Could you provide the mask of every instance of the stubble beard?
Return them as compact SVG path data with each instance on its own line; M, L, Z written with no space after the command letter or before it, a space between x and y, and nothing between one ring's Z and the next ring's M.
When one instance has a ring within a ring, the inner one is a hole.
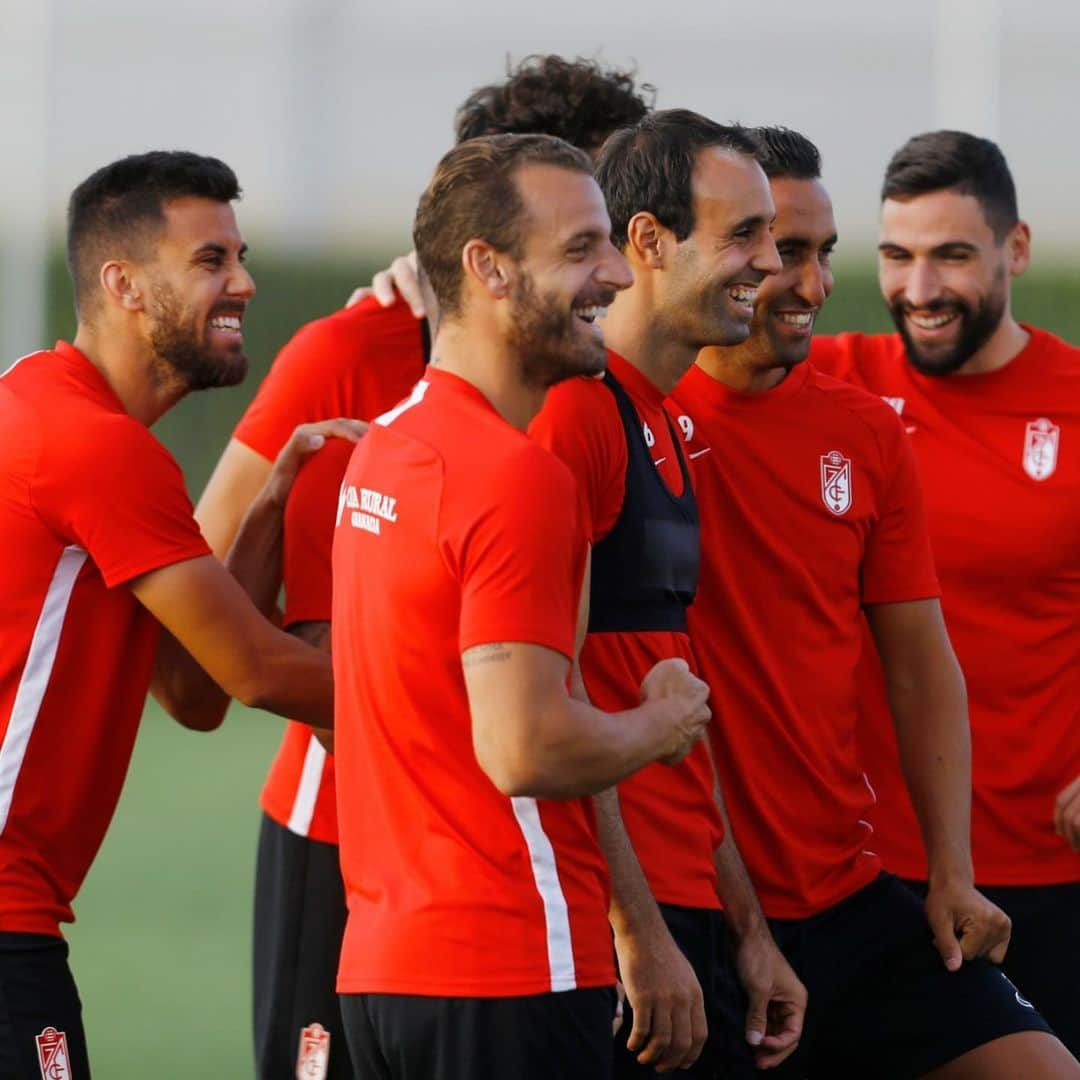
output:
M174 290L164 285L155 285L153 289L154 309L154 324L150 337L155 377L160 381L178 384L187 391L234 386L243 381L249 366L248 358L240 348L214 353L205 338L206 330L201 333L196 316L184 319Z
M600 338L590 341L575 333L574 321L577 317L567 310L566 302L551 296L540 296L530 275L523 273L515 284L511 304L512 330L508 344L520 359L522 378L529 385L545 389L574 376L600 374L606 369L606 350Z

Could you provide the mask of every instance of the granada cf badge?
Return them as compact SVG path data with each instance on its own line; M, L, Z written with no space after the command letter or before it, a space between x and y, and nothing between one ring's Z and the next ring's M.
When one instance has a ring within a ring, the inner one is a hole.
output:
M1050 477L1056 470L1060 439L1060 427L1045 417L1027 423L1023 459L1023 469L1033 480L1042 481Z
M317 1022L301 1029L296 1070L296 1080L326 1080L328 1072L330 1041L330 1033Z
M72 1075L65 1032L59 1031L53 1027L47 1027L35 1038L39 1062L40 1073L43 1080L72 1080Z
M852 503L852 464L850 459L844 456L836 449L820 457L821 496L825 505L833 514L840 516L847 512Z

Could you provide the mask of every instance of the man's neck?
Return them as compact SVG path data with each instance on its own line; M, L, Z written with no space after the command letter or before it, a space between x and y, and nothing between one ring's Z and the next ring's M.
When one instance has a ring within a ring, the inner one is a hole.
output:
M707 374L730 389L740 393L753 394L766 392L781 384L790 372L790 368L779 366L763 366L759 360L747 356L743 348L738 346L705 348L699 353L696 362Z
M652 305L645 301L643 286L635 285L628 291L619 295L610 308L603 322L603 332L606 345L629 362L666 397L671 394L682 377L693 364L697 354L696 348L682 343L666 329L663 320Z
M79 323L73 344L100 373L130 416L149 427L187 393L187 387L174 378L164 375L161 362L147 351L145 344L133 340L121 333L114 333L104 328L100 331L85 323Z
M524 432L543 405L547 388L526 383L522 378L520 362L501 341L496 341L493 335L461 323L443 318L432 349L432 363L438 370L452 373L474 386L505 421Z
M1025 347L1030 339L1030 333L1021 326L1007 310L1000 323L986 343L959 368L953 373L958 376L984 374L1000 369L1013 361Z

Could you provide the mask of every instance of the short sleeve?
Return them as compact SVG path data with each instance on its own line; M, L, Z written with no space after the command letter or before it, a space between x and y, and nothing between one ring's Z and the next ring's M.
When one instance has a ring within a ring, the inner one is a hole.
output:
M572 659L587 545L575 482L563 465L539 448L531 447L484 488L484 509L465 531L457 559L462 589L459 641L461 652L478 645L509 641L543 645Z
M283 576L285 592L284 625L307 621L327 621L331 619L332 597L331 554L339 491L354 445L347 440L332 438L301 467L286 505L283 553Z
M567 467L578 484L588 538L594 545L609 533L618 519L625 494L625 480L628 461L625 435L614 396L598 379L574 378L561 383L549 390L544 406L528 429L530 437L557 456Z
M335 325L328 319L314 321L304 327L282 348L233 433L233 437L270 461L274 460L298 425L339 415L334 390L334 379L328 376L329 360L341 346Z
M898 417L890 411L882 426L884 488L880 510L868 540L862 567L862 602L866 604L889 603L937 597L940 593L929 537L921 486L914 454Z
M184 560L211 554L194 518L193 510L179 466L155 436L128 416L111 416L78 433L78 441L66 440L46 448L32 490L35 507L52 530L87 551L108 587L114 587L150 571Z

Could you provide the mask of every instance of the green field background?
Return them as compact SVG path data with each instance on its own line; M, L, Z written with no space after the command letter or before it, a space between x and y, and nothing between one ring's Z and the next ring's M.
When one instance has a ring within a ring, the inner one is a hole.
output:
M202 1078L229 1079L251 1077L249 972L251 887L258 820L257 795L282 727L276 718L234 706L222 730L209 734L186 733L152 706L147 709L127 785L109 835L76 905L78 920L69 933L72 963L81 989L95 1075L103 1080ZM245 387L193 396L158 425L157 432L184 465L193 495L199 493L230 431L276 351L301 323L338 308L356 282L367 281L381 257L350 265L265 257L251 260L259 291L244 328L254 369ZM1080 271L1058 268L1031 274L1017 285L1015 308L1019 316L1080 344ZM835 292L818 325L822 331L889 329L889 323L878 296L872 267L839 267ZM58 260L51 275L50 329L53 337L71 335L70 293Z

